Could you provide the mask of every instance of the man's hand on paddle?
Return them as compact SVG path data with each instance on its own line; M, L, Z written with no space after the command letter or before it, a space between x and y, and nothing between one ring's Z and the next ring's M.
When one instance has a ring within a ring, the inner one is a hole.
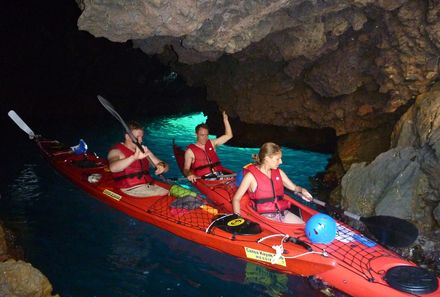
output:
M189 174L187 177L187 178L191 183L195 183L197 179L197 176L193 174Z
M157 163L156 166L155 174L158 175L159 175L166 172L168 169L168 164L164 163L166 162L161 161Z

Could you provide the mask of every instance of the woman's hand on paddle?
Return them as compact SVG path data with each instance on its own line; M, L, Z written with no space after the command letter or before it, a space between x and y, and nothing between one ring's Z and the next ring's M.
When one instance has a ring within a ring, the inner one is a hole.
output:
M313 196L309 193L307 189L301 187L301 190L297 192L302 199L308 202L314 201L313 200Z
M314 201L313 200L313 198L311 194L304 188L300 186L294 184L285 173L285 172L280 169L280 172L283 184L286 188L292 191L298 195L304 200L308 202Z

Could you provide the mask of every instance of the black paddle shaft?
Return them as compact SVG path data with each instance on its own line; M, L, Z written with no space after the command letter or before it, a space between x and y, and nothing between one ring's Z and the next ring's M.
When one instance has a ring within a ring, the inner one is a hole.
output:
M146 153L142 146L138 141L131 131L128 126L122 118L116 111L110 102L108 101L103 97L99 95L97 95L97 97L101 104L121 123L129 136L135 145L139 148L142 153ZM148 154L147 158L150 164L153 168L157 168L155 164L152 160ZM160 178L164 178L162 174L160 174Z
M122 118L116 111L110 102L103 97L99 95L97 95L97 97L101 104L121 123L129 136L135 145L139 148L142 153L146 153L145 152L142 146L138 141L131 131L128 126Z

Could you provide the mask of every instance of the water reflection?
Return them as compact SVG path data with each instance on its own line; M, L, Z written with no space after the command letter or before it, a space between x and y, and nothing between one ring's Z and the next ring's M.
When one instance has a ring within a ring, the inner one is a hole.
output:
M205 122L207 117L201 113L197 113L182 117L171 117L158 119L153 122L146 122L146 137L145 141L161 158L173 165L169 174L180 174L180 171L176 168L171 147L171 140L175 139L177 144L184 147L189 144L195 142L195 134L194 129L197 124ZM316 172L323 171L328 161L329 155L325 154L292 149L283 147L283 163L281 167L295 182L305 187L310 188L309 176L314 176ZM252 162L251 155L258 153L260 144L252 148L241 148L233 147L226 145L220 146L217 150L219 156L225 166L235 171L239 170L245 165ZM214 134L209 137L214 138Z
M20 199L29 203L35 202L41 194L39 190L39 178L35 172L35 164L24 164L24 168L21 171L19 175L14 181L14 183L10 185L10 190L12 195Z

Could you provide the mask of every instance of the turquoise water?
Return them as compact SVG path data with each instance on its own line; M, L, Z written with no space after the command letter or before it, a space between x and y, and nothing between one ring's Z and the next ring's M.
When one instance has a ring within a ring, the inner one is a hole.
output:
M167 158L172 151L163 150L164 147L170 147L171 143L170 138L175 140L177 144L183 147L190 143L195 141L195 136L194 127L198 124L206 121L206 117L201 113L182 117L160 119L147 124L145 143L152 148L153 152L157 152L164 151L160 158ZM283 147L283 163L281 167L293 180L296 183L305 187L310 188L309 178L318 172L324 170L330 156L325 154L290 149ZM245 165L252 162L251 155L258 153L259 147L249 148L242 148L232 147L227 144L219 147L217 151L223 164L234 171L240 170ZM174 167L171 174L179 174L180 172ZM155 140L149 142L148 136ZM216 137L210 134L211 139Z
M36 148L17 127L16 130L9 130L11 140L16 146L5 164L1 184L0 214L10 228L17 232L19 242L24 248L26 258L49 278L54 286L54 291L64 297L192 296L296 296L324 296L309 279L281 274L206 248L134 219L95 200L58 174L40 157ZM195 139L194 126L205 119L201 113L187 116L159 118L144 121L146 130L144 142L158 157L172 165L167 177L181 177L180 172L175 163L171 146L173 137L179 145L185 146ZM71 145L75 145L81 137L88 143L89 149L105 156L108 147L122 138L121 126L116 120L110 118L88 125L80 123L61 128L50 123L43 124L41 130L48 137L54 137ZM283 148L283 168L295 183L310 188L308 178L323 170L327 163L328 155ZM252 154L257 152L259 148L237 148L224 145L217 150L225 166L235 170L248 163Z

